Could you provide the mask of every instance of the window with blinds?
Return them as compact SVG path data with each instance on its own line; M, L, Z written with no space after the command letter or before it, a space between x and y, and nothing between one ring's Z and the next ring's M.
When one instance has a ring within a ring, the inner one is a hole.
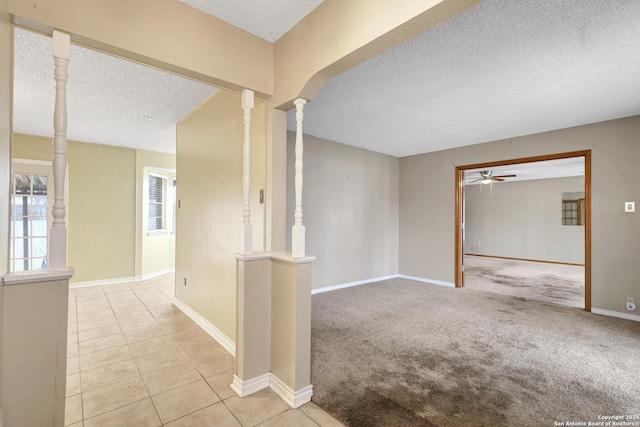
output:
M173 179L173 218L172 223L173 221L173 228L172 230L175 234L176 230L176 226L177 208L177 204L176 187L177 181L175 177Z
M148 210L148 230L150 231L165 230L165 210L164 206L166 197L166 178L155 174L149 174L149 187Z

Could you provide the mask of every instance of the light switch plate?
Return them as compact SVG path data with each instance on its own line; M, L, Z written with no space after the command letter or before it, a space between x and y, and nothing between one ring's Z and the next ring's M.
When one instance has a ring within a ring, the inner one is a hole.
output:
M625 212L635 212L635 202L625 202Z

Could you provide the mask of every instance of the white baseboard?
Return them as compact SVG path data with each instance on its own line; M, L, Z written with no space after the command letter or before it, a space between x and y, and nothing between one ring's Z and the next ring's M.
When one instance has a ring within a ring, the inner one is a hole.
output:
M143 280L141 276L135 276L133 277L127 277L108 279L90 281L86 281L70 283L70 289L76 288L80 288L98 286L105 286L118 284L135 282Z
M595 314L603 315L613 317L636 321L640 322L640 315L630 314L614 311L596 308L592 307L591 312Z
M187 304L174 297L171 301L197 324L220 344L232 355L235 357L236 351L235 342L228 337L222 332Z
M375 282L385 280L396 278L398 277L397 273L396 275L392 275L363 280L325 287L316 289L312 289L312 295L315 294L341 289Z
M141 276L142 280L146 280L150 279L170 273L174 273L176 269L172 268L169 268L161 270L150 273L144 274Z
M312 289L312 295L340 289L372 283L385 280L399 278L427 283L447 287L455 287L455 283L446 282L433 279L427 279L418 277L399 274L391 275L351 282L316 289Z
M128 283L151 279L165 274L170 273L176 271L172 268L162 270L138 276L115 278L90 281L85 281L70 283L70 289L77 288L89 287L98 286L106 286L110 285Z
M234 390L239 397L244 397L264 389L268 388L270 384L271 374L267 372L266 374L244 381L240 379L237 375L234 375L232 384L231 385L232 390Z
M310 385L295 392L275 375L271 372L271 378L269 387L288 404L293 408L297 408L311 401L311 398L313 394L313 386Z
M416 281L431 284L448 287L452 287L455 288L455 284L450 282L448 282L432 279L421 278L419 277L400 274L396 276L399 278Z

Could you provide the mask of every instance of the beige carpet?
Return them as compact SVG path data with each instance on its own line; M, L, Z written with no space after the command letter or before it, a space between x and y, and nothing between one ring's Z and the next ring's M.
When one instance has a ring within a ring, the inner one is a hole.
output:
M397 279L314 295L312 301L312 379L315 403L349 426L430 426L448 427L507 426L553 426L555 422L597 422L600 415L640 414L640 323L592 314L579 309L535 301L524 301L512 297L470 289L455 289Z
M468 288L507 295L528 300L535 300L574 307L584 308L584 294L585 290L584 267L558 264L474 256L466 255L465 260L465 286Z

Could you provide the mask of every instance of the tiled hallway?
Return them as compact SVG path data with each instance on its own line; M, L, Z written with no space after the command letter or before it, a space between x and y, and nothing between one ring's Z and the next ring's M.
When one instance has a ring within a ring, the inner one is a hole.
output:
M234 370L234 358L229 353L172 303L169 297L173 291L173 275L167 275L148 280L123 284L70 289L66 413L65 425L90 427L99 426L135 427L178 426L222 426L226 427L279 426L341 426L312 402L294 411L269 389L241 399L230 388Z

